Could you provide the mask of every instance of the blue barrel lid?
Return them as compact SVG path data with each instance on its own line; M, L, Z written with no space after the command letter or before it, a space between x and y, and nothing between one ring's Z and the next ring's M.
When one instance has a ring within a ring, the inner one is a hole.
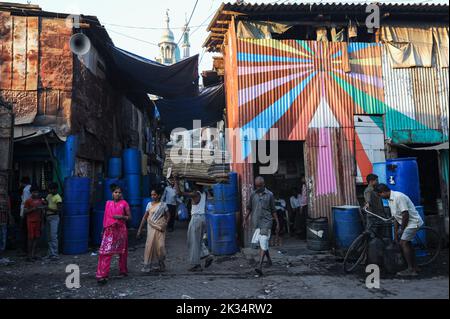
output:
M359 209L360 207L361 206L347 205L343 205L341 206L332 206L332 208L347 210L348 209Z
M410 157L406 158L402 158L392 159L388 159L385 161L390 162L406 161L417 161L417 158L415 157Z

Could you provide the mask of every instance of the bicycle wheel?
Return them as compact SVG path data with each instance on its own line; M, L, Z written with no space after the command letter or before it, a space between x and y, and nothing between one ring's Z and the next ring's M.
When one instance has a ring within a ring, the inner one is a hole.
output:
M346 273L349 273L355 270L358 265L362 263L367 251L368 242L368 236L365 234L361 234L355 239L349 248L344 258L343 266Z
M430 227L424 226L419 229L412 243L413 246L416 252L416 262L419 267L428 265L432 263L436 259L440 252L441 246L441 238L438 232Z

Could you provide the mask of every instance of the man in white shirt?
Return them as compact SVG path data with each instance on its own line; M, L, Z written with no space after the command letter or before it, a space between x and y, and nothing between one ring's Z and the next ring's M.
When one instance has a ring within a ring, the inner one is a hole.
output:
M415 258L415 252L412 243L418 230L424 223L421 217L417 211L414 205L407 195L400 192L390 190L388 186L384 184L379 184L376 188L376 192L384 199L388 200L392 216L395 218L395 229L394 227L396 243L400 239L400 244L404 256L408 265L408 269L398 273L401 276L417 276L419 271Z
M173 232L174 230L175 219L176 215L177 203L177 193L175 187L174 181L171 177L171 179L169 179L169 184L164 190L163 194L161 198L161 201L167 204L169 210L170 216L167 229L168 229L168 232Z

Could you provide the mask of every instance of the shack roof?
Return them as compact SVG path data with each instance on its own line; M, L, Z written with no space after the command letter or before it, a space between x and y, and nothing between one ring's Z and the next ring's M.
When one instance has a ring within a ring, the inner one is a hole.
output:
M360 18L363 22L367 15L366 11L367 3L329 2L305 3L301 3L264 4L252 3L222 3L207 28L210 33L203 45L210 52L219 52L224 40L224 37L233 16L242 19L268 21L284 21L305 19L316 20L318 15L327 15L326 19L332 20L341 17L349 18L347 17ZM416 22L418 17L432 19L429 21L442 21L442 23L448 23L449 9L449 4L443 4L428 3L420 4L410 4L390 2L378 3L381 14L389 13L393 17L405 19Z

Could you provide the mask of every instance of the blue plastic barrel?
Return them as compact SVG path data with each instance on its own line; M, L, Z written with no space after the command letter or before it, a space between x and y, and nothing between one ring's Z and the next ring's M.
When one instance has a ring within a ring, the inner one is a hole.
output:
M65 179L64 186L64 200L63 202L65 215L70 216L88 215L90 206L90 187L91 179L87 178L74 177L70 177Z
M142 217L145 214L146 210L147 207L149 203L153 202L153 199L149 197L146 197L142 199Z
M387 174L386 169L386 162L383 162L379 163L373 163L373 174L377 175L379 183L386 184L387 184L387 180L386 175Z
M206 207L206 212L210 214L214 214L215 212L215 206L213 201L209 200L207 200Z
M418 231L416 235L416 237L412 242L413 246L417 246L419 243L426 244L426 232L424 231ZM424 208L423 206L416 206L416 209L425 224L425 219ZM421 257L425 256L426 254L427 253L419 249L416 249L416 256Z
M92 244L98 246L100 245L102 240L103 222L104 214L104 210L94 210L92 217L91 224L91 236Z
M67 137L65 144L65 169L64 176L71 177L75 171L75 167L76 155L78 152L79 140L78 136L74 135L71 135Z
M360 218L359 210L359 206L337 206L332 208L334 225L334 233L336 244L336 249L345 249L349 248L352 243L362 232L362 226Z
M65 215L63 219L63 253L67 255L72 255L83 254L88 252L89 231L89 215L75 216L69 216Z
M215 213L218 214L225 214L234 213L238 211L239 211L238 201L236 197L224 200L215 200L214 203Z
M150 175L144 175L146 176L142 176L142 189L141 193L142 197L149 197L151 192L151 179Z
M130 222L130 227L137 229L139 226L141 222L143 216L142 213L142 206L141 204L137 205L131 205L130 203L130 208L132 216L132 218Z
M128 175L132 174L135 175L139 175L142 173L141 170L141 153L139 149L135 148L132 148L124 150L123 157L123 175Z
M215 256L230 255L234 254L238 251L236 237L236 213L230 214L223 214L219 215L215 214L207 214L207 223L208 243L211 251Z
M238 174L234 172L230 172L232 173L229 173L229 184L230 184L236 187L237 189L238 181Z
M111 178L120 178L122 175L122 158L118 157L111 157L108 164L108 177Z
M125 194L125 198L128 200L140 199L142 198L141 193L141 175L137 175L135 174L133 175L126 175L125 178L125 187L126 191Z
M237 190L237 186L233 186L232 184L214 184L213 187L214 199L217 200L224 200L232 198L236 198L237 196L238 191Z
M391 159L386 161L387 169L387 184L392 190L402 192L410 198L414 205L419 206L421 201L419 175L418 166L416 158L402 158L398 159Z

